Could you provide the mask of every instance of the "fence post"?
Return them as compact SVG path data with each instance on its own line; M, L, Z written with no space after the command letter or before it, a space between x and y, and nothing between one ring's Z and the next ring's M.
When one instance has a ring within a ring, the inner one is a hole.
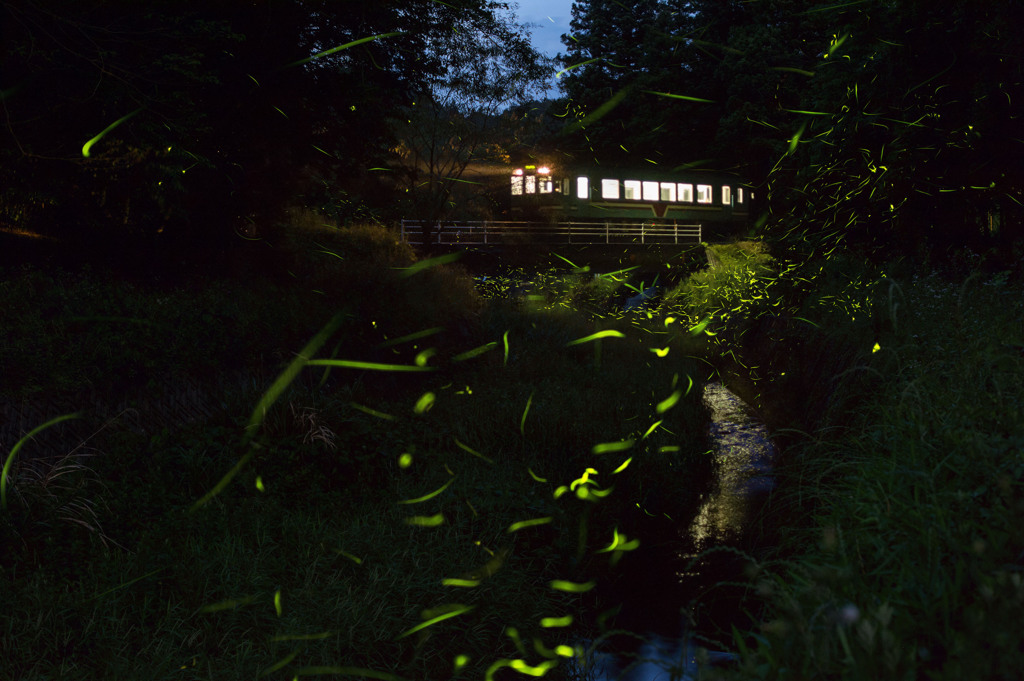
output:
M673 224L674 228L674 244L678 245L678 222L674 220Z
M487 222L485 219L482 224L483 230L483 242L485 246L488 242L488 227Z
M606 232L606 244L610 243L609 242L609 233L610 229L609 222L607 221L605 222Z

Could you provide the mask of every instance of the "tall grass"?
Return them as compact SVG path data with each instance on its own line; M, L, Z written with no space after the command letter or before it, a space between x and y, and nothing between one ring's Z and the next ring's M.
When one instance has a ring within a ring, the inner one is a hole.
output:
M760 629L735 633L735 644L743 659L739 670L717 670L715 677L760 679L1017 678L1024 662L1018 612L1024 603L1024 538L1017 520L1024 509L1024 381L1024 310L1021 285L1007 271L954 276L917 272L904 261L877 266L839 252L804 263L775 265L760 284L723 288L715 305L743 315L714 338L713 347L732 353L749 378L748 391L780 425L798 424L799 431L789 430L778 474L781 482L761 523L774 550L763 556L753 580L759 596L749 604L761 617ZM759 302L750 290L769 294Z
M27 440L10 469L11 506L0 519L5 616L0 627L0 669L11 678L286 678L327 673L378 678L498 678L527 671L558 674L580 640L598 631L595 607L612 607L615 592L591 590L631 562L644 561L651 516L684 519L694 512L709 471L698 367L665 327L640 317L611 318L577 313L560 292L534 292L545 301L523 307L500 295L487 301L457 267L424 265L381 228L338 229L313 223L308 213L269 237L262 280L194 282L193 294L125 285L98 273L9 272L2 289L17 311L9 363L30 362L4 389L18 396L120 384L121 359L136 359L155 377L144 385L159 391L159 371L167 367L207 377L213 391L218 363L259 376L250 389L223 393L223 408L207 420L157 432L112 426L89 442L89 460L42 461ZM70 352L52 371L33 361L77 341L68 318L81 316L92 341L118 341L119 353ZM73 507L102 533L82 526L59 509ZM318 366L296 353L313 345ZM336 331L322 329L341 310ZM45 482L63 476L62 488Z

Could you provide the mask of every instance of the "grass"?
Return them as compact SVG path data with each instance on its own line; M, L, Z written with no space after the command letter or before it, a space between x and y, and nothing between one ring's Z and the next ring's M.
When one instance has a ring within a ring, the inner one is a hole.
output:
M743 659L739 669L716 671L714 678L744 679L1015 678L1024 664L1018 618L1024 595L1024 538L1017 520L1024 509L1024 382L1024 311L1020 278L1007 270L986 273L979 262L971 274L920 273L901 261L878 267L845 252L806 263L775 264L760 283L720 288L718 309L736 314L710 344L732 355L721 364L763 408L776 425L800 426L781 434L786 445L778 471L781 483L761 521L770 549L754 568L752 582L759 596L748 604L762 621L759 630L736 632L734 642Z
M0 293L11 314L12 342L5 350L5 394L24 400L82 393L99 396L82 420L97 428L87 441L41 447L41 436L23 442L9 469L10 504L0 521L5 614L0 630L1 676L15 678L288 678L325 673L392 678L502 678L528 669L564 673L577 641L598 634L597 615L614 604L615 592L590 586L619 579L623 568L644 562L654 516L683 522L695 512L709 472L698 364L690 355L689 337L646 315L607 314L599 309L614 298L608 281L573 280L571 268L539 285L526 306L504 296L513 281L500 277L482 297L464 272L446 265L410 270L416 258L379 227L342 230L319 226L312 214L304 213L260 244L260 279L192 281L183 289L124 282L102 271L6 271ZM202 420L148 428L141 401L135 422L102 411L129 384L160 408L159 394L176 375L190 376L218 397L219 408ZM314 356L362 365L305 366L296 354L341 309L340 327L325 336ZM238 474L201 508L192 510L241 461ZM301 369L289 383L267 389L290 365ZM250 377L249 383L220 378L230 372ZM574 344L601 331L615 334Z

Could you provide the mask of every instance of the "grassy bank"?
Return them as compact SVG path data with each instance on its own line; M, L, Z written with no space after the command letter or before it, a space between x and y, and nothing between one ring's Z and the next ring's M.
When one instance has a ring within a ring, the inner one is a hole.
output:
M1019 521L1024 508L1024 300L1019 272L989 268L977 258L965 272L924 268L903 260L880 267L841 253L798 265L753 256L756 248L733 245L722 254L723 267L700 276L722 281L711 304L705 304L699 277L678 293L705 305L724 370L775 425L790 427L779 435L786 445L778 471L780 485L762 519L765 542L773 548L751 564L753 596L749 604L763 622L758 630L735 633L743 665L737 670L717 672L716 678L783 679L824 678L877 679L1016 679L1024 665L1024 640L1017 622L1024 602L1024 540Z
M0 354L7 410L40 404L41 419L21 427L21 434L60 414L46 405L77 405L78 414L25 440L3 442L7 473L1 523L4 619L0 631L3 678L288 678L326 674L388 678L463 678L563 672L579 641L614 625L615 589L602 588L632 562L644 562L655 523L689 519L710 473L698 368L686 336L641 316L595 316L577 310L607 294L602 280L538 284L525 299L505 296L512 283L492 280L482 296L459 268L420 260L378 228L332 230L301 214L286 228L256 244L243 276L201 277L173 285L125 279L107 271L19 268L5 271L0 290L10 340ZM174 387L188 384L187 399Z

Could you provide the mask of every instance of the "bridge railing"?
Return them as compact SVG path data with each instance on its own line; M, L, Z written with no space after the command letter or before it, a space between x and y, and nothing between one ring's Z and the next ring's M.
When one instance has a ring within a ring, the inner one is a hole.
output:
M493 246L517 244L664 244L699 243L702 239L702 228L700 224L633 222L628 223L581 221L550 223L504 221L442 221L434 224L430 231L430 243L444 245L472 245ZM414 246L423 244L423 220L401 220L401 240Z

